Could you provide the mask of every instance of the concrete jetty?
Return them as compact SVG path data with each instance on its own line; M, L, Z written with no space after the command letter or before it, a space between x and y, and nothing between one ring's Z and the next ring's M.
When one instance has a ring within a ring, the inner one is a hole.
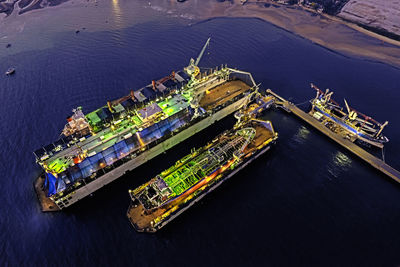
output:
M388 176L394 180L400 183L400 172L387 164L382 160L378 158L366 151L362 148L349 140L331 131L326 127L310 115L302 110L292 103L286 100L269 89L265 91L271 95L275 98L275 104L281 107L286 111L293 114L324 134L334 141L366 162L372 166L376 169Z

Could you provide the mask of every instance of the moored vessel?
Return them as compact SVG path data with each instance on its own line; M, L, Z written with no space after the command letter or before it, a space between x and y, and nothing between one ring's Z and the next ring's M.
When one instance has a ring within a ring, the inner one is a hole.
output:
M263 121L252 118L248 118L237 123L233 129L225 132L215 138L203 147L196 149L169 168L138 188L129 191L131 202L127 215L133 227L140 232L155 232L172 220L232 176L270 149L271 145L277 140L278 136L269 121Z
M324 92L312 83L311 87L316 90L316 97L310 101L312 106L309 114L323 124L333 132L353 142L357 141L363 144L371 145L379 148L383 148L384 144L390 140L382 134L384 127L388 124L387 120L385 123L380 123L369 116L367 116L349 106L346 100L344 100L346 108L345 109L332 99L333 92L328 89Z
M35 151L36 160L43 169L45 173L35 181L35 188L43 211L50 211L62 209L69 206L123 175L164 152L208 126L247 105L251 100L258 88L250 73L222 66L206 72L202 72L198 64L209 42L208 39L197 60L191 59L188 67L181 71L173 72L169 75L159 80L154 80L148 85L137 90L132 90L128 95L112 101L108 101L106 105L85 115L82 108L73 109L73 115L68 118L60 139Z

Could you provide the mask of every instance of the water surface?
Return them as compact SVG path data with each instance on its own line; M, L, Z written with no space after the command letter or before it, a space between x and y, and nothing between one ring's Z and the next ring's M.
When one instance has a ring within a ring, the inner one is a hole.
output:
M280 111L268 111L264 118L272 121L281 139L271 152L260 158L155 235L136 234L125 216L129 203L127 189L136 187L171 165L195 146L200 146L208 138L233 125L235 119L229 118L139 168L65 211L57 213L41 213L32 185L40 170L35 163L32 151L56 139L72 109L78 105L88 112L114 99L188 64L190 57L196 56L205 40L212 36L211 47L200 63L204 68L224 64L251 72L264 89L271 88L296 103L307 101L315 95L309 82L334 90L337 101L345 97L352 106L380 121L389 120L390 124L385 131L391 140L386 149L386 160L400 170L400 159L397 153L400 148L400 122L395 108L400 101L400 70L383 64L342 56L259 20L253 19L215 19L200 23L160 15L157 19L137 22L116 28L82 32L76 35L69 31L45 33L53 45L35 50L22 43L21 52L1 55L0 71L16 65L17 73L10 78L0 77L0 145L1 195L0 256L2 265L74 265L78 264L103 265L186 265L253 264L263 262L269 265L378 265L393 266L399 264L400 191L399 186L297 119Z

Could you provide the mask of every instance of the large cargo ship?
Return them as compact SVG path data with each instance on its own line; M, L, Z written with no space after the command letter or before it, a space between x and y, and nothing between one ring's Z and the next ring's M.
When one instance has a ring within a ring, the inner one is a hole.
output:
M369 116L367 116L349 106L346 100L344 101L346 109L342 108L339 104L332 99L333 92L328 89L324 92L312 83L311 87L316 90L316 97L310 101L312 106L309 114L322 123L332 131L353 142L357 141L362 144L372 145L379 148L383 148L384 144L390 140L382 134L384 127L388 124L387 120L384 124L378 122Z
M34 152L38 163L45 172L33 183L43 211L54 211L67 207L121 176L127 172L132 170L214 123L248 104L258 89L250 73L245 72L223 66L207 70L204 74L198 64L209 42L208 39L196 61L191 58L189 66L166 77L152 82L148 85L137 90L132 90L128 95L113 101L108 101L106 105L85 115L80 107L75 109L73 115L68 118L60 139Z
M129 192L132 201L128 210L127 215L134 228L140 232L155 232L172 220L222 183L246 166L252 161L269 150L271 146L276 140L277 136L270 122L250 118L239 122L232 130L224 132L202 148L195 150L190 154L178 161L175 165L164 171L143 185Z

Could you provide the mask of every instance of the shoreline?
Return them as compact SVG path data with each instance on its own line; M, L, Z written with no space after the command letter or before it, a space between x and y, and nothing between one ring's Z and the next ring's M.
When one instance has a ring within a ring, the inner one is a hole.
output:
M240 0L218 2L214 0L202 1L188 1L181 3L159 0L152 0L150 5L125 4L121 3L118 8L127 12L133 12L133 7L145 9L150 6L157 12L165 13L166 16L192 16L189 25L216 18L257 18L310 41L325 48L343 55L359 57L377 62L385 63L400 69L400 42L390 38L368 30L352 22L346 21L339 17L317 12L301 6L294 6L280 5L270 0L265 0L261 2L249 1L244 5L240 4ZM100 1L92 2L76 1L68 1L59 5L30 11L18 16L14 11L10 16L0 19L0 25L9 26L23 22L19 34L23 34L24 27L37 19L40 15L49 10L46 15L48 17L57 12L72 14L78 14L75 9L90 8L99 7L107 3ZM4 28L7 36L11 29ZM132 26L130 22L122 27ZM272 4L266 8L265 4Z
M296 8L292 6L278 5L271 1L265 1L260 3L254 2L249 2L244 5L238 4L236 0L235 4L229 4L219 3L221 7L215 6L213 10L207 12L204 8L198 7L197 15L204 14L202 19L207 19L219 17L257 18L272 24L280 28L297 35L325 48L349 56L356 56L370 60L385 63L400 69L400 42L367 30L353 23L344 21L340 18L307 10L300 7ZM279 7L263 7L266 2L273 4Z

